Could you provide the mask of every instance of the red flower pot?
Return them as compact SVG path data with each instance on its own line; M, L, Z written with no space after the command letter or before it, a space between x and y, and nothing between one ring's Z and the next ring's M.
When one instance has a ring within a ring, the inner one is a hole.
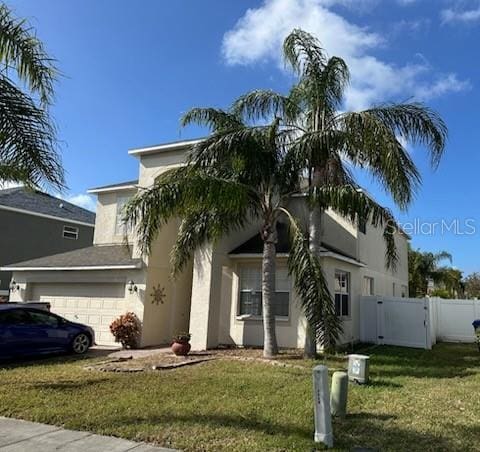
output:
M191 348L191 344L188 342L182 342L174 341L171 346L171 348L174 354L178 356L187 356Z

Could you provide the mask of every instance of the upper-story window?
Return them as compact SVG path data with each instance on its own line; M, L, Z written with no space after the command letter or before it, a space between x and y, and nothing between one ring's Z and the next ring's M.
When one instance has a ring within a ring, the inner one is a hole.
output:
M239 283L240 289L239 298L238 315L262 316L262 274L260 265L242 265L240 272L240 279ZM275 284L275 293L273 301L273 309L276 317L289 317L290 280L286 267L277 267L275 274L276 279Z
M335 273L334 291L335 301L335 309L336 315L344 317L348 317L350 313L350 274L344 271L336 270Z
M79 229L78 227L64 226L63 229L63 238L75 240L77 240L79 235Z
M126 225L124 221L124 210L126 205L130 199L130 196L118 195L117 198L116 212L115 235L122 235L126 232L130 232L131 227ZM127 227L129 228L126 230Z

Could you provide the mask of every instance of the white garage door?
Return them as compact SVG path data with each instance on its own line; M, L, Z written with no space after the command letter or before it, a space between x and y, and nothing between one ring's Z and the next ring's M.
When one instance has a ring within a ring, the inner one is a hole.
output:
M91 326L95 331L96 343L102 345L115 345L114 339L109 330L109 326L114 319L126 312L126 305L124 297L125 285L116 283L97 283L93 284L83 283L62 284L42 283L33 284L30 300L43 301L51 303L51 311L70 320Z

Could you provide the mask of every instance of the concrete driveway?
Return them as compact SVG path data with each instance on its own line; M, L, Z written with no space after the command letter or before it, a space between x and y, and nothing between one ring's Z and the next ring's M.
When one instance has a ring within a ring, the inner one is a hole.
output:
M0 452L51 452L55 451L72 452L168 452L174 449L159 448L143 443L139 443L112 437L98 435L87 432L68 430L59 427L13 419L0 417Z

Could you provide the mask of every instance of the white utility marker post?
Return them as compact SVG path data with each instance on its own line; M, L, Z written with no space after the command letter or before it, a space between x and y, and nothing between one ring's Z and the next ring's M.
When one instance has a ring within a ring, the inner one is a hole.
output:
M314 441L323 443L328 447L333 447L333 438L331 417L330 404L330 399L328 379L328 368L323 365L318 365L313 370L314 405L315 429Z

